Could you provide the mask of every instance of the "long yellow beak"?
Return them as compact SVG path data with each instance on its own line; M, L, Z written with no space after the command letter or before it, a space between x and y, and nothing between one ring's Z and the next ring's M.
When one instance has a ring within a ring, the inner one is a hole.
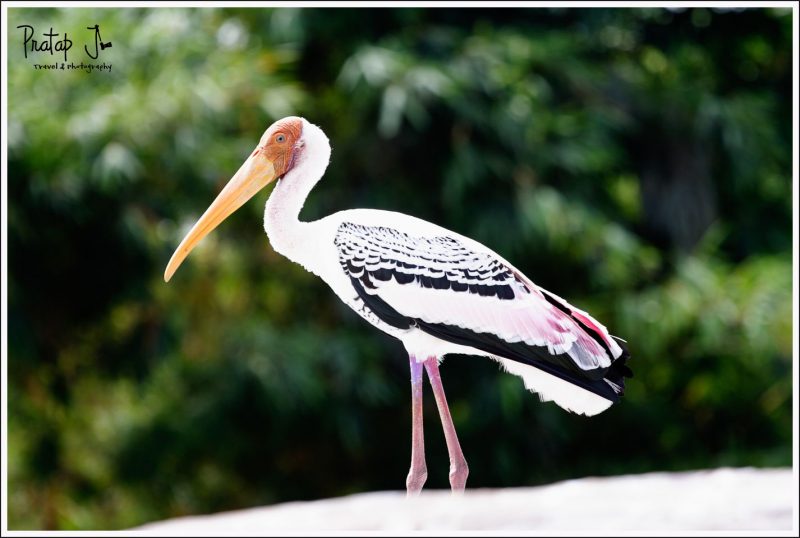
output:
M201 240L224 220L275 178L274 163L257 151L248 158L184 238L173 254L165 270L164 278L167 283L183 261Z

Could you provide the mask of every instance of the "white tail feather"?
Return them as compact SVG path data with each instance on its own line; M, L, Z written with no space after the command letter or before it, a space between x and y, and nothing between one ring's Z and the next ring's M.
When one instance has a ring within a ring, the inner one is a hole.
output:
M607 399L534 367L499 357L491 356L500 363L502 369L523 379L526 388L537 393L542 401L552 401L561 407L571 412L591 416L601 413L610 407L612 402Z

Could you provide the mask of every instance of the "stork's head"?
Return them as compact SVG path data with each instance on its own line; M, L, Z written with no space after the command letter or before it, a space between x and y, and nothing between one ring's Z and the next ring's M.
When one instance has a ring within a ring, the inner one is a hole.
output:
M255 149L182 241L171 258L165 271L164 278L167 282L197 243L237 209L269 183L284 176L296 166L303 156L309 135L321 134L322 131L302 118L292 116L276 121L264 133Z

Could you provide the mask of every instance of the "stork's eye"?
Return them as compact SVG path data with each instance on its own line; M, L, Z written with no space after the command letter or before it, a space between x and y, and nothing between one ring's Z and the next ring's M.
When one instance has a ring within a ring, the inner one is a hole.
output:
M285 142L286 138L285 135L281 134L278 134L275 139L277 141L275 142L281 143Z

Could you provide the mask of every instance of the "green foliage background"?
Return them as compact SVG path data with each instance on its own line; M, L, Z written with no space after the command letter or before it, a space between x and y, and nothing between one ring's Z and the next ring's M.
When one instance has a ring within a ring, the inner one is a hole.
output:
M525 9L11 9L8 24L9 520L11 529L123 528L159 518L403 486L409 460L410 409L406 358L399 342L378 333L345 307L319 280L272 252L261 226L264 191L198 246L168 286L162 280L163 267L180 239L276 118L297 113L322 126L333 142L333 164L303 210L307 220L353 206L391 209L422 217L488 244L540 284L590 312L631 345L634 374L622 403L595 418L575 417L525 391L521 382L483 359L453 355L442 367L454 419L471 468L471 488L533 485L571 477L736 465L783 466L791 464L791 65L790 10ZM81 46L96 23L113 47L100 53L112 72L38 71L23 57L20 23L71 34L71 61L87 60ZM429 488L447 488L447 455L430 392L426 406Z

